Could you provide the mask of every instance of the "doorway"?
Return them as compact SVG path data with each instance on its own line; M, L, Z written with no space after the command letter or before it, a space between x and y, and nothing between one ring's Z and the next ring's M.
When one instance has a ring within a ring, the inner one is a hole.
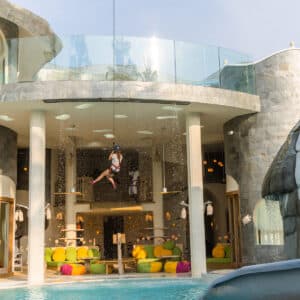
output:
M240 218L240 204L239 195L238 191L234 191L232 192L228 192L226 193L226 197L228 204L228 216L229 228L230 236L229 235L232 252L231 250L232 261L235 267L239 267L241 264L241 241Z
M106 216L104 219L104 253L105 259L112 259L117 258L117 246L113 244L113 234L119 233L123 233L124 231L124 220L123 216Z

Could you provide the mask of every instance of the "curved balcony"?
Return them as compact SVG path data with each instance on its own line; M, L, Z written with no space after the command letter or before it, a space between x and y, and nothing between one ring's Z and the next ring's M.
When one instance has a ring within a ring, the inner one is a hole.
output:
M12 83L38 81L84 80L101 81L137 81L197 85L229 89L254 94L255 88L254 70L249 56L230 50L218 47L200 45L178 41L149 38L125 37L95 36L76 35L76 36L61 37L62 50L53 58L49 60L49 50L46 46L42 53L49 62L40 67L39 71L31 75L25 68L40 58L35 55L35 49L44 45L49 45L49 37L20 38L7 41L9 51L18 51L19 55L12 53L8 59L9 67L4 69L3 83ZM22 60L22 49L32 49L31 57L26 52L26 61ZM234 65L238 65L238 74ZM50 46L55 49L55 44Z

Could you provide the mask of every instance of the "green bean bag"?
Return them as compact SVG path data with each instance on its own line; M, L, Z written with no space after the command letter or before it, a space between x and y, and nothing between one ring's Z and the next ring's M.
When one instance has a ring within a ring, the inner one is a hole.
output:
M175 246L175 242L173 240L169 240L163 243L163 248L168 250L172 250Z
M146 252L147 258L155 258L154 253L154 246L152 245L144 245L143 247Z
M66 250L65 255L66 253L66 261L71 262L76 262L77 260L77 252L75 247L67 247Z
M53 251L51 248L45 248L45 252L44 254L45 260L47 263L52 261L52 257Z
M106 268L105 264L98 263L94 263L90 265L90 273L93 274L105 274L106 272Z

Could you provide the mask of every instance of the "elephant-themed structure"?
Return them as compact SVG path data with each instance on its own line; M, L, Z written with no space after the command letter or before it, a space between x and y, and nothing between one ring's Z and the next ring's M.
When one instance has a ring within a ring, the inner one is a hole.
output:
M270 200L279 201L281 214L283 219L285 253L288 259L300 257L300 120L290 132L286 140L275 157L264 179L262 190L262 195L265 199Z

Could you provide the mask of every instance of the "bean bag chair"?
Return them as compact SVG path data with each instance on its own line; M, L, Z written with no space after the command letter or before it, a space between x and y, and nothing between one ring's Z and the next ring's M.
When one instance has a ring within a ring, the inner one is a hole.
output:
M191 270L191 263L187 261L180 261L182 262L178 262L177 265L176 269L176 273L181 273L190 272Z
M173 240L169 240L163 243L163 248L168 250L172 250L175 246L175 242Z
M79 247L77 250L77 259L79 260L83 258L87 258L88 256L88 249L85 247Z
M154 261L150 262L138 262L137 267L137 272L142 273L149 273L160 272L162 269L162 263L158 261Z
M178 256L178 258L174 258L171 260L175 261L179 261L181 260L182 252L180 248L178 247L174 247L172 250L172 255L177 256Z
M154 249L154 255L155 257L159 257L163 256L162 254L164 249L163 246L159 245L157 246L155 246Z
M52 258L53 250L50 248L45 248L44 257L46 262L49 263L47 262L52 262Z
M65 251L66 260L70 262L76 262L77 260L77 252L75 247L67 247Z
M61 262L65 261L66 258L65 253L65 249L60 247L57 248L53 251L52 258L54 262Z
M146 245L143 247L146 252L146 257L149 258L155 258L154 253L154 246L152 245Z
M215 258L224 258L225 256L224 246L222 244L218 243L213 249L212 252L212 256Z
M178 262L174 261L167 261L164 266L164 271L167 273L176 273L177 266Z
M60 271L62 275L82 275L86 273L86 267L80 264L64 264L60 267Z
M72 269L73 269L71 265L69 264L64 264L60 267L60 271L62 275L72 275Z
M93 274L106 274L106 268L105 264L98 263L94 263L90 265L90 273Z

